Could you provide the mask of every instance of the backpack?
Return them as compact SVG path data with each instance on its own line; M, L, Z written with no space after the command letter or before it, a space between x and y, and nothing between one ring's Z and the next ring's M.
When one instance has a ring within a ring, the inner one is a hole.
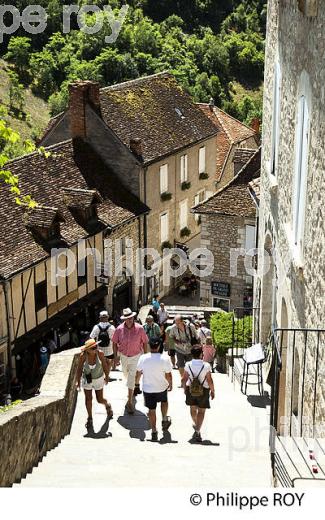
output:
M203 396L204 392L204 386L203 386L205 379L205 377L201 384L199 377L204 367L204 363L201 369L197 376L195 377L190 366L189 365L189 369L192 375L193 379L191 382L189 389L189 392L192 397L199 397Z
M100 348L104 347L104 348L109 346L110 342L110 338L108 332L110 326L104 329L99 325L97 325L99 329L98 341L100 341Z

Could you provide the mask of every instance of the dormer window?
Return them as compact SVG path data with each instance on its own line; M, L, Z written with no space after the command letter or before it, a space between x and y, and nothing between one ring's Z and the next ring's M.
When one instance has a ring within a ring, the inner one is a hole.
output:
M37 206L37 207L27 210L24 216L24 222L26 226L35 236L39 240L50 244L57 241L60 241L61 235L60 223L65 222L65 219L58 209L56 208L45 206Z
M63 189L64 197L64 201L70 210L78 224L85 228L92 227L99 225L99 221L97 211L97 207L102 201L100 194L95 190L76 189L70 188Z

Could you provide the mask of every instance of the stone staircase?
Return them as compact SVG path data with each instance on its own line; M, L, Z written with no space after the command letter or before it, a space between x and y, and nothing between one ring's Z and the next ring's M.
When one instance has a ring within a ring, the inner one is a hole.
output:
M108 423L103 405L94 404L94 434L87 435L84 424L86 416L83 393L79 394L76 410L70 435L66 436L58 446L47 454L39 465L17 486L22 487L150 487L166 487L181 488L197 486L198 481L204 483L204 487L215 489L219 487L267 487L271 485L271 470L268 446L268 415L266 410L251 406L247 398L234 389L229 376L222 374L213 374L216 390L216 397L207 413L202 435L204 442L200 445L190 443L192 432L189 410L185 405L183 389L178 388L180 381L178 371L173 371L174 389L169 396L172 425L168 434L162 435L159 418L159 443L150 442L150 433L142 396L138 397L135 416L124 415L126 388L119 371L111 374L116 379L104 389L112 404L114 412L114 419ZM260 430L257 440L255 433Z

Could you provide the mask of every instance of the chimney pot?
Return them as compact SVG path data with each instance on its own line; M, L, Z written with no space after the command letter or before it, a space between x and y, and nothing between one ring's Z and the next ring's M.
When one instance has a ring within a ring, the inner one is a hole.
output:
M131 138L130 141L130 148L133 153L138 157L142 157L143 153L143 143L141 139L139 138Z
M214 107L215 107L215 103L213 98L211 96L209 103L210 110L213 111Z

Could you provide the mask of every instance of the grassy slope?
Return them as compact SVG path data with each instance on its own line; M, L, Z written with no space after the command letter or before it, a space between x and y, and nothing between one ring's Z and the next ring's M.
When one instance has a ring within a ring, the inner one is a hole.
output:
M45 128L50 118L49 110L47 104L41 99L33 95L30 89L25 89L25 110L30 117L30 119L26 121L22 121L17 119L10 114L8 118L8 123L15 131L19 132L23 140L32 138L32 135L39 135ZM0 59L0 103L8 109L9 95L9 85L8 76L5 69L7 64L4 60Z

